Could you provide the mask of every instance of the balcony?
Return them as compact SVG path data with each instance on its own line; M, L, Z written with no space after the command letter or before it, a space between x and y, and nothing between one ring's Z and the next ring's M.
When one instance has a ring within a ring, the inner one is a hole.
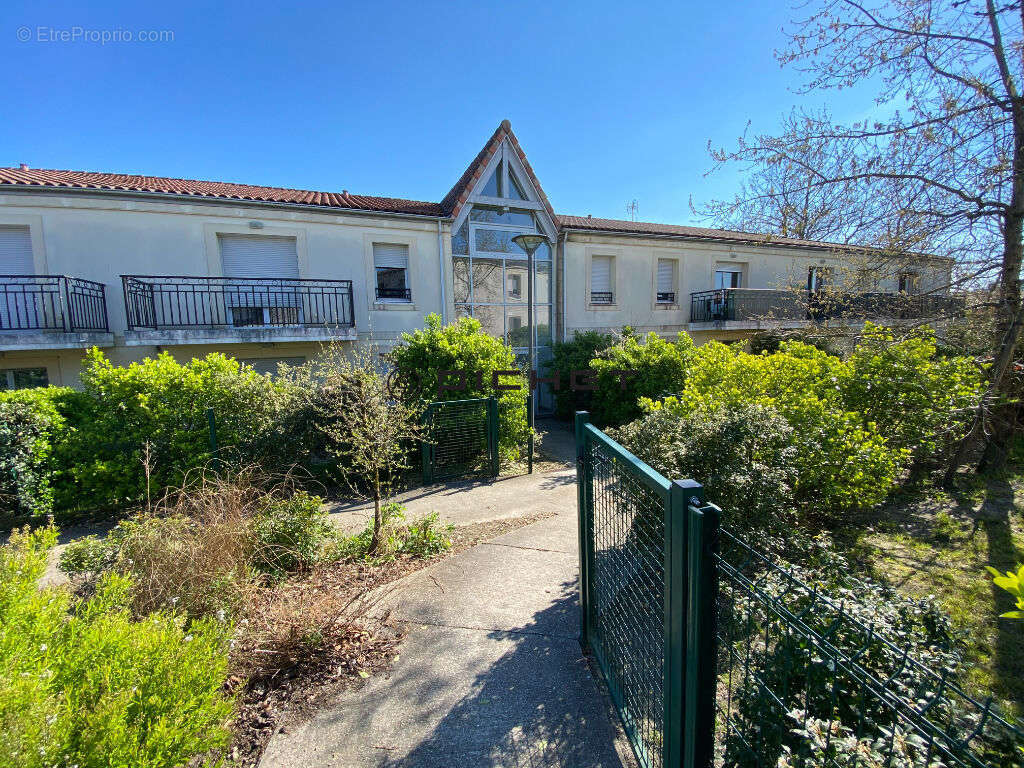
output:
M411 289L407 288L388 288L376 287L375 299L380 300L386 300L411 301Z
M833 291L815 293L799 290L784 290L732 288L691 293L690 330L720 329L754 329L775 327L794 328L818 322L833 321L856 323L869 319L906 320L955 317L964 311L963 297L943 295L914 295L887 293L844 293Z
M104 284L62 275L5 275L0 278L0 351L44 349L69 349L93 346L112 346L113 338L109 331Z
M126 345L180 344L356 340L351 280L241 278L122 275L128 329Z

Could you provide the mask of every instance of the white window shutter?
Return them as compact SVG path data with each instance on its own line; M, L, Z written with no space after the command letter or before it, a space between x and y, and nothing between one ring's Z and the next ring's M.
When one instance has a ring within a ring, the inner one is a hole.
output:
M227 234L219 235L224 276L235 278L299 278L296 239L291 237Z
M674 261L666 259L659 259L657 266L657 293L674 293L675 289L674 280Z
M379 268L408 269L408 255L409 249L408 245L389 244L381 243L373 243L374 266Z
M32 251L30 231L28 226L0 226L0 274L13 275L30 275L35 273L34 263Z
M591 267L591 292L611 292L611 256L593 256Z

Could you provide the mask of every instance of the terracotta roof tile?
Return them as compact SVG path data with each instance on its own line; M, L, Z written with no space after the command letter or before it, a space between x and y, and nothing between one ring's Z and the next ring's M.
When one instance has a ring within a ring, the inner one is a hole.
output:
M498 127L456 184L440 203L386 197L353 195L347 192L327 192L186 179L63 170L0 168L0 191L6 186L72 188L189 196L230 200L299 204L335 209L449 217L457 215L468 196L471 186L481 175L484 167L502 140L507 136L518 154L532 182L539 192L546 208L559 227L609 234L670 236L691 239L739 242L751 244L774 244L816 248L848 248L839 244L699 227L574 216L562 216L554 213L507 120Z
M586 230L596 232L636 235L675 236L685 238L740 242L755 244L773 244L823 248L840 248L849 249L853 247L841 244L735 231L680 225L674 225L645 222L562 215L557 215L556 220L560 228Z
M250 201L300 204L331 208L437 216L443 215L437 203L385 197L353 195L348 193L301 190L220 182L120 174L43 169L0 168L0 189L7 185L88 189L177 195Z
M472 185L479 179L485 167L504 138L508 137L510 144L515 150L531 182L538 192L542 202L554 221L557 217L511 127L507 118L499 126L440 204L446 216L456 217L468 197Z

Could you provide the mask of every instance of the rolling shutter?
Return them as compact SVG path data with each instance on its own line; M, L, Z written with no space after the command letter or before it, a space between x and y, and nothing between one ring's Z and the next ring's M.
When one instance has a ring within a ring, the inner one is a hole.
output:
M224 277L241 278L299 278L296 243L296 239L292 237L223 234L219 236Z
M659 294L668 293L674 293L675 289L674 282L674 260L659 259L657 266L657 291Z
M592 256L591 275L591 292L611 292L611 257L607 256Z
M377 268L408 269L408 245L373 243L374 266Z
M35 273L29 226L0 226L0 274L11 275L30 275Z

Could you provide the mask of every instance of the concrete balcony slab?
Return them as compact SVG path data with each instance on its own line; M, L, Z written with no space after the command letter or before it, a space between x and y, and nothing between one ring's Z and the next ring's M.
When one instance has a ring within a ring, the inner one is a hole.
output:
M192 328L186 329L149 329L125 331L125 346L164 346L189 345L305 342L356 341L357 335L356 327L311 327L291 326L267 327Z

